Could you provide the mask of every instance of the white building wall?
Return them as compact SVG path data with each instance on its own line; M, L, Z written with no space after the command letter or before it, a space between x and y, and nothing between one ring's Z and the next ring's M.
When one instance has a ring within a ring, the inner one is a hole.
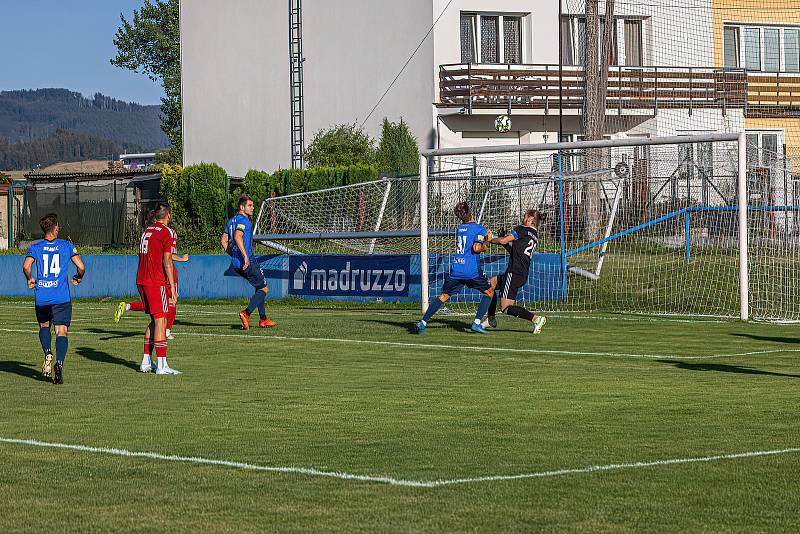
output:
M184 163L217 162L232 175L243 175L251 168L270 171L290 167L289 69L288 50L288 3L284 0L181 0L181 42L184 121ZM432 24L432 0L371 0L307 0L303 1L305 101L305 135L307 143L316 131L340 123L362 123ZM430 146L434 139L430 106L434 99L433 42L430 36L364 127L369 134L378 138L384 116L396 122L402 117L409 124L421 147Z

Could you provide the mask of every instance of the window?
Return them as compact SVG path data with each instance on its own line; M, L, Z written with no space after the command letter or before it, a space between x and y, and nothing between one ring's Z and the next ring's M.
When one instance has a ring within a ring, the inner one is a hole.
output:
M468 13L461 13L460 25L461 57L462 63L496 63L519 64L523 63L523 15Z
M788 72L800 72L800 29L784 29L784 70Z
M775 28L770 28L768 29L764 29L764 71L769 72L778 72L780 69L780 30Z
M473 63L477 62L477 49L476 45L477 39L476 15L465 14L461 14L461 63Z
M518 64L522 63L521 21L521 17L503 17L504 51L504 63L513 64Z
M766 72L800 72L800 28L794 27L765 26L761 27L742 25L726 25L723 30L724 67L729 68L737 68L744 67L747 71Z
M745 58L744 65L747 70L756 71L761 71L761 46L760 42L761 30L758 28L744 28L744 48Z
M611 33L611 48L609 60L609 64L616 65L621 63L627 66L643 66L645 61L644 54L643 28L645 19L639 18L615 17ZM585 61L586 41L586 17L577 15L569 15L562 18L562 60L564 65L583 65ZM605 28L605 17L600 16L599 20L598 37L598 53L602 54L603 41ZM619 57L620 48L624 53L624 58Z
M751 130L746 131L747 153L747 163L748 167L769 167L774 166L780 157L782 157L783 145L783 132L779 130L765 130L763 131Z
M724 66L727 68L739 68L740 44L740 31L738 27L724 27Z

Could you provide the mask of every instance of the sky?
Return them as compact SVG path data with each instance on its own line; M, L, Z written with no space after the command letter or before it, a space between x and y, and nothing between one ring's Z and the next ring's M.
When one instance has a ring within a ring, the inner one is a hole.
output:
M64 88L80 92L87 96L99 92L117 99L145 104L158 104L164 93L160 83L153 82L143 75L111 65L109 60L117 54L113 41L122 12L129 21L134 10L140 8L145 0L0 0L0 90L47 88Z

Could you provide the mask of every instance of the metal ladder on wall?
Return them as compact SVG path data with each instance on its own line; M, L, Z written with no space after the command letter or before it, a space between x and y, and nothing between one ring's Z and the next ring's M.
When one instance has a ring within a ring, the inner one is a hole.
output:
M290 78L291 133L291 161L293 169L304 168L304 120L303 97L303 69L302 36L302 0L289 0L289 44Z

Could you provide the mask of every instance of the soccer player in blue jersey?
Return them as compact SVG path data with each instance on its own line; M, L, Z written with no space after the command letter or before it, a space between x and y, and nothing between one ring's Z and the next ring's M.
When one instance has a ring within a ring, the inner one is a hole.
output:
M223 248L231 257L231 266L239 276L243 277L254 287L255 291L246 309L238 312L243 330L250 330L249 322L250 316L257 308L259 312L259 327L271 327L277 325L266 315L265 302L268 292L267 282L260 265L256 262L253 247L253 234L251 221L254 211L254 203L251 197L245 194L240 197L238 203L239 212L228 221L225 232L221 237L221 244Z
M28 287L34 290L35 300L35 313L40 327L39 337L44 353L42 376L51 377L54 384L63 384L63 368L68 346L68 329L71 323L72 311L71 297L68 282L69 262L75 263L77 274L72 277L72 284L79 285L85 273L85 267L72 242L58 238L59 228L56 214L48 214L40 219L40 226L44 234L44 239L31 244L23 264L23 271L28 283ZM54 367L51 346L51 324L56 328L56 359ZM36 263L37 272L36 279L32 275L32 267Z
M444 282L441 295L432 301L422 319L416 326L417 334L423 334L428 323L432 317L451 297L459 292L463 286L480 291L483 295L478 307L471 331L479 333L488 333L481 323L483 317L487 312L493 296L493 291L490 282L483 272L480 263L480 254L487 250L489 241L493 238L491 232L475 221L473 214L466 202L459 202L454 209L454 214L463 222L458 227L456 233L456 251L451 260L450 271Z

